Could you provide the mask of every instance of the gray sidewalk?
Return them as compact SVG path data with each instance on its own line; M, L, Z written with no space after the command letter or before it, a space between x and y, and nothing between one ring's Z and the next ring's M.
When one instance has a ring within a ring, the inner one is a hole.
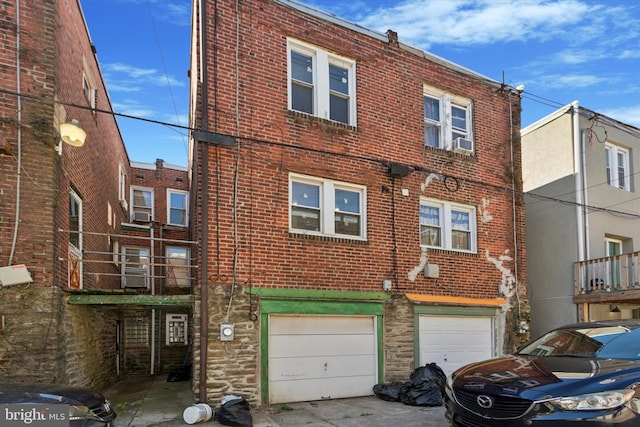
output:
M254 427L383 427L398 426L409 427L443 427L448 426L444 416L444 407L420 407L408 406L401 403L384 401L374 396L356 398L283 404L251 409ZM118 414L113 427L150 427L154 426L177 427L190 426L183 419L184 410L194 404L189 382L166 382L166 375L125 381L117 384L104 392ZM223 426L213 419L209 421L192 424L196 426ZM212 407L219 406L211 403Z

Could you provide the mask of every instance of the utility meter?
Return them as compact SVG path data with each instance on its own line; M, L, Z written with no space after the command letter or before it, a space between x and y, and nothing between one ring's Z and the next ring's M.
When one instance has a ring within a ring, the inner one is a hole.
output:
M220 340L223 341L232 341L234 338L234 326L233 324L223 323L224 324L220 324Z

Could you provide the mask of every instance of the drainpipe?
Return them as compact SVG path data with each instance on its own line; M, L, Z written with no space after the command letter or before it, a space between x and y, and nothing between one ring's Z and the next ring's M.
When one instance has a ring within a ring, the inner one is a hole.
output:
M583 162L584 160L582 138L580 133L579 114L579 106L578 101L573 101L572 106L573 143L574 161L575 191L576 197L576 209L578 252L578 261L585 261L585 249L587 248L584 224L584 188L582 188L583 180Z
M201 180L202 201L201 218L201 249L200 306L200 350L199 379L199 402L207 402L207 389L206 385L207 377L208 321L208 258L207 254L208 248L208 148L205 142L201 142L201 155L200 162L202 169ZM201 0L200 9L200 31L199 40L201 56L201 62L200 67L202 75L200 80L202 121L201 126L206 129L208 128L208 86L207 82L208 76L207 70L208 66L207 52L208 46L204 41L207 35L206 0Z
M16 0L15 4L16 12L16 81L17 103L17 159L16 182L16 195L15 214L13 235L10 252L8 265L12 266L17 242L18 231L20 220L21 181L22 159L22 121L21 123L22 113L21 84L21 43L20 39L21 29L21 23L20 18L21 14L20 7L20 0ZM55 273L54 278L55 281Z

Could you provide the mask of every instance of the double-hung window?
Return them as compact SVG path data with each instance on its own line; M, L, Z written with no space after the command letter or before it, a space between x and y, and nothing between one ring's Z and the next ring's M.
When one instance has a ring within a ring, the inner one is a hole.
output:
M149 287L149 248L125 247L122 254L122 288L128 287L147 288Z
M424 97L425 146L454 151L459 151L467 153L473 152L472 117L471 101L430 88L425 88Z
M92 73L87 61L86 57L83 56L83 64L82 85L82 89L85 97L92 111L95 113L96 105L96 87L95 80Z
M125 206L127 206L126 195L126 170L121 162L119 165L119 172L118 193L120 202L122 207L126 210Z
M355 61L330 53L312 45L298 41L289 40L288 46L289 68L289 109L301 112L321 118L353 126L356 124L355 99Z
M449 250L475 253L477 249L476 236L475 208L469 206L444 202L431 199L422 199L420 205L420 242L422 246Z
M78 194L74 191L72 189L70 193L69 216L69 244L80 253L82 250L82 200Z
M630 180L629 157L629 151L613 144L607 143L605 146L605 159L607 179L607 183L612 186L625 190L630 191Z
M362 239L366 238L366 222L365 218L366 190L364 186L291 174L290 179L290 232L344 237Z
M133 221L148 222L153 219L153 206L154 194L152 189L137 187L132 187L132 210L132 217Z
M188 202L188 192L169 189L167 191L167 199L168 201L167 206L168 212L167 210L168 225L187 226L188 224L187 210Z
M190 266L191 262L189 248L181 247L168 246L166 249L166 284L169 286L175 286L188 287L191 283L191 277Z

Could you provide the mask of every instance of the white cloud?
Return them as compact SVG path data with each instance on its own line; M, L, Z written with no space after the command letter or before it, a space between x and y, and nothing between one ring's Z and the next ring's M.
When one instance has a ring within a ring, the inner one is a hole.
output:
M611 109L606 109L599 111L603 114L624 123L630 124L637 127L640 127L640 105L636 105L634 106L630 106Z
M119 102L114 102L113 107L114 111L120 114L123 114L134 117L149 118L154 116L155 110L149 107L144 106L140 105L138 100L131 99L127 99Z
M398 32L400 39L423 47L435 44L454 44L463 45L528 40L547 40L558 34L566 34L569 28L585 24L584 18L600 14L601 6L578 0L561 0L553 1L531 0L461 0L457 1L445 0L409 0L389 8L382 8L374 11L359 22L363 25L384 32L387 28Z
M108 72L119 73L123 73L131 77L137 78L156 74L158 70L152 69L147 69L136 67L130 65L119 63L112 63L103 65L103 70L108 73Z
M154 68L142 68L120 63L103 64L103 74L110 92L143 92L143 86L149 85L155 87L182 87L186 86L186 80L179 80L171 76L164 75Z
M583 74L564 74L562 75L546 75L538 82L543 86L550 89L561 88L582 88L591 87L599 84L606 83L609 79L595 75Z

